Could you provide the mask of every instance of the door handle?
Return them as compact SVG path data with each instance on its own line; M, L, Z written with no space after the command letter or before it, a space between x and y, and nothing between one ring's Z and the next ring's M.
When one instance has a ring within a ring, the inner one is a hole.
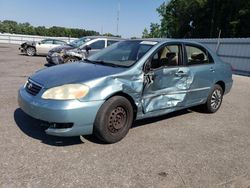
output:
M213 72L215 72L215 69L212 67L210 67L210 71Z
M186 75L186 73L182 71L177 71L179 72L175 73L175 75L181 77Z

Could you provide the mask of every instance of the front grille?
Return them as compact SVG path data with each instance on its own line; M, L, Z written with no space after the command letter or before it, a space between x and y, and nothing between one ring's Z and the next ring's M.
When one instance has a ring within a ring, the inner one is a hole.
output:
M27 92L34 96L38 94L40 91L42 87L38 84L30 80L28 80L28 82L26 84L25 88Z

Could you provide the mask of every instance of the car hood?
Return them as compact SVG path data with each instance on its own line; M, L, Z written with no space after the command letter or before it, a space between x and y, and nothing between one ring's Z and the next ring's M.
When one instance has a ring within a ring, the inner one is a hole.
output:
M21 46L27 45L34 46L36 45L36 42L34 41L27 41L23 43L22 42Z
M114 67L103 65L97 64L93 64L82 61L83 62L78 62L69 64L65 64L51 67L40 70L30 77L30 79L40 84L45 88L49 88L66 84L78 83L82 83L106 76L111 75L122 72L127 69L126 68Z
M66 44L66 45L59 46L54 48L51 50L49 51L52 52L58 52L58 53L62 51L63 50L67 50L65 51L74 49L76 48L70 45Z

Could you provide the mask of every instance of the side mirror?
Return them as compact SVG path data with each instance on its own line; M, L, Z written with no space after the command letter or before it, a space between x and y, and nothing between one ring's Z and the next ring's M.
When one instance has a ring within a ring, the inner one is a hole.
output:
M91 47L87 45L86 47L85 45L85 49L88 54L90 49L91 51Z
M41 45L41 42L38 42L39 45Z
M151 68L151 59L148 59L144 65L143 70L145 73L146 73L150 72Z

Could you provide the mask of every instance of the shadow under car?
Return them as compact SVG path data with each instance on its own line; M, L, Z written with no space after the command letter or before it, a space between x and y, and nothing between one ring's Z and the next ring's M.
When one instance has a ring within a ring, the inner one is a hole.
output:
M48 128L45 126L41 126L43 122L39 120L33 118L29 116L25 113L19 108L15 110L14 115L14 119L18 127L27 135L35 139L39 139L42 143L54 146L67 146L79 144L85 143L81 140L81 136L69 137L62 137L47 135L44 131ZM177 116L184 115L188 113L190 113L194 110L187 109L186 109L174 112L164 115L140 120L136 120L133 124L131 128L135 128L141 126L142 126L159 121L161 121L165 119L169 119ZM91 142L98 144L106 144L95 137L95 136L91 135L84 135L83 138Z

